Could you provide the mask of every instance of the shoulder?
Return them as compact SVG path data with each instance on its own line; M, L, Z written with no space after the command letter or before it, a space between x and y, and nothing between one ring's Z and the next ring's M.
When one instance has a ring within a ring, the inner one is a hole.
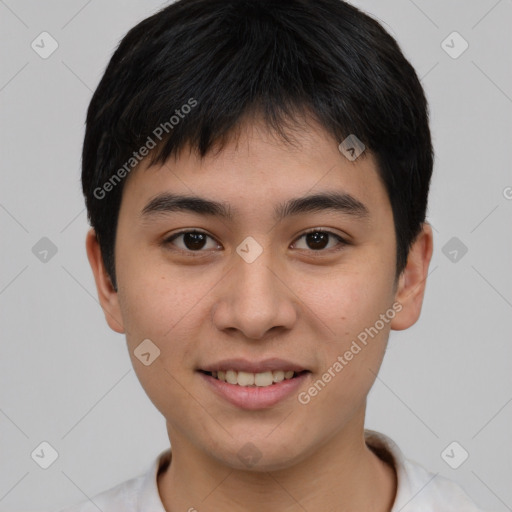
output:
M100 510L103 512L165 512L159 496L157 484L157 475L159 471L166 468L169 463L171 454L170 449L168 449L159 454L152 462L149 468L145 473L125 481L89 499L84 500L71 507L63 509L57 512L97 512Z
M469 497L459 485L452 481L438 474L431 473L418 464L409 460L405 459L402 462L403 473L402 471L403 490L399 498L397 495L397 501L392 511L399 510L403 512L409 512L421 510L426 512L442 510L444 512L484 512Z
M475 504L458 484L446 478L428 471L420 465L405 458L398 446L388 437L377 432L366 430L365 435L367 445L379 456L387 462L393 465L397 475L397 491L395 501L391 512L445 512L485 512Z
M136 512L135 506L144 476L140 476L123 482L109 489L98 494L91 499L83 500L71 507L60 510L59 512L98 512L99 509L103 512L115 512L122 510L125 512Z

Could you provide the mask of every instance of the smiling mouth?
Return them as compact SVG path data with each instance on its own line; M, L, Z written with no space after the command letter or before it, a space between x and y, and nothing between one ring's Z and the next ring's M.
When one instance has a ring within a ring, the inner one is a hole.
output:
M307 370L299 372L278 370L255 373L231 370L221 371L222 370L210 372L201 370L199 371L218 380L242 387L268 387L279 383L285 380L289 380L297 377L307 372Z

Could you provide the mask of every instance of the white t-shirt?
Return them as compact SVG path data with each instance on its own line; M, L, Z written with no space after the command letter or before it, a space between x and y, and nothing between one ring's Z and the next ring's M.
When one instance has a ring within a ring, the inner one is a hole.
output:
M396 470L398 483L396 497L391 512L482 512L457 484L441 476L432 474L419 465L406 459L395 443L388 436L366 429L365 436L367 444L377 455L393 464ZM123 512L166 512L159 495L157 484L157 477L159 470L164 470L170 462L171 449L164 451L154 460L146 473L121 483L114 487L97 495L90 500L83 501L70 508L63 509L59 512Z

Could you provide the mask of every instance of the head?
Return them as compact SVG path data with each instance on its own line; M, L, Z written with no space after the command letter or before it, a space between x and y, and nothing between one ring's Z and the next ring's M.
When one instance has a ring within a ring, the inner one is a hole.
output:
M433 159L426 99L417 75L393 39L376 21L341 0L290 0L277 3L264 0L180 0L130 29L114 54L89 106L83 152L82 182L91 228L86 246L108 323L116 332L125 333L134 367L145 391L166 418L170 434L232 466L239 465L238 449L250 440L262 450L261 468L284 466L306 456L344 429L360 427L367 395L380 366L391 329L405 329L418 320L432 248L432 233L425 219ZM296 394L268 407L240 408L218 396L204 379L207 371L228 370L214 365L244 365L252 361L294 366L302 372ZM137 347L147 338L160 353L147 367L137 356ZM267 435L291 410L292 414L272 436ZM356 141L355 154L344 151ZM306 432L301 431L306 417L310 418Z

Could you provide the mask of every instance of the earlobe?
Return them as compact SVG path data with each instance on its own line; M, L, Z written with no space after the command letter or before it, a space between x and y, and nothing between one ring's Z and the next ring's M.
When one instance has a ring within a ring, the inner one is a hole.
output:
M391 329L396 330L403 330L408 328L414 324L419 318L422 306L428 273L428 270L432 255L433 249L433 235L431 225L424 222L422 230L412 245L408 255L407 264L399 279L395 300L401 304L402 309L391 322Z
M86 238L86 248L88 259L92 269L96 285L99 300L105 315L106 320L111 329L121 334L125 332L120 308L118 294L114 288L106 270L104 265L100 247L94 230L92 227L88 232Z

